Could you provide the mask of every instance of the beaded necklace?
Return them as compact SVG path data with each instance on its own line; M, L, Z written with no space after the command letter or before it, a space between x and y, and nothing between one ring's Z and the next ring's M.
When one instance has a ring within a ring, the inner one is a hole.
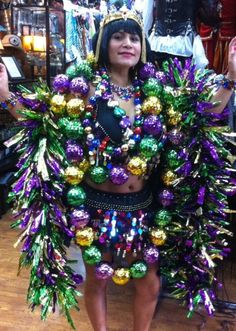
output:
M126 87L122 87L111 82L110 83L110 88L112 92L117 94L121 99L127 101L131 99L133 97L135 90L134 86L132 85Z
M107 74L106 69L102 68L95 75L98 82L96 87L95 96L89 99L89 107L93 107L93 112L96 112L96 106L97 100L101 99L107 101L107 105L113 109L114 117L119 119L119 125L122 131L122 141L120 144L112 142L109 136L99 140L94 133L92 133L90 128L86 128L87 124L91 128L91 121L84 121L85 132L88 132L86 144L89 148L89 162L93 167L90 172L90 177L94 182L99 184L105 182L108 178L115 184L122 185L128 180L129 174L140 176L144 176L148 174L156 160L153 159L157 154L159 148L158 143L160 132L150 133L148 128L153 126L153 122L157 123L159 120L154 115L146 116L142 115L141 98L141 83L138 79L134 79L132 85L134 89L134 98L135 112L133 125L131 122L124 109L119 107L119 102L113 98L109 75ZM93 126L95 131L99 125L96 121L96 114L94 114L94 122ZM120 160L128 159L125 163Z

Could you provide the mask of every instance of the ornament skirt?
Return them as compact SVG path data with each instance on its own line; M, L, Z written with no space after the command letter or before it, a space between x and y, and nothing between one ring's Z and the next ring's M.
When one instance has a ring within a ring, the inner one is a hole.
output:
M86 211L89 215L89 222L86 227L76 233L76 241L82 248L83 256L85 263L92 265L96 265L96 275L100 278L107 278L108 274L111 275L114 281L114 274L121 271L123 280L124 272L128 273L130 276L125 278L133 277L140 278L146 275L147 269L147 263L155 263L158 258L158 250L150 243L149 236L149 230L152 225L154 213L153 206L153 197L149 186L138 192L125 194L121 193L109 193L92 188L86 184L82 184L86 194ZM108 266L102 258L103 253L110 253L112 260L112 265ZM133 258L137 257L137 261L129 265L126 258L127 254L132 254ZM115 277L116 283L123 284L119 277Z

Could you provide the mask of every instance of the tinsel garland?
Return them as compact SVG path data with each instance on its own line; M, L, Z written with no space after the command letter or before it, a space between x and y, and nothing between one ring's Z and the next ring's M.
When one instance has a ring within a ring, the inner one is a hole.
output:
M171 218L163 228L167 234L167 240L161 251L161 273L166 276L168 283L174 287L173 295L177 298L186 300L190 317L200 302L204 304L209 314L213 314L214 308L213 304L215 297L213 287L219 285L215 276L216 259L222 260L229 252L225 235L231 235L227 228L227 193L236 191L231 174L232 167L227 158L230 154L227 149L223 131L229 131L227 127L219 127L227 117L227 113L217 114L210 111L214 105L210 102L212 86L212 80L207 72L196 72L190 61L186 61L184 69L176 59L173 63L164 65L164 69L166 82L165 93L161 96L166 108L164 115L167 126L167 141L163 155L162 165L164 170L162 176L163 181L166 186L164 190L166 197L171 196L171 201L167 200L164 204Z
M164 64L164 71L156 72L148 63L140 71L146 105L145 112L149 111L149 104L153 105L153 96L162 107L161 116L166 125L166 131L162 140L162 148L161 165L163 170L162 178L164 189L156 188L157 196L164 208L156 212L155 221L157 227L165 233L167 238L160 250L160 264L161 272L173 288L175 297L186 301L190 316L200 303L204 303L209 314L213 313L214 292L213 288L217 281L214 270L216 259L222 259L229 252L225 236L230 234L227 228L227 194L232 194L236 189L231 174L231 166L228 160L230 154L226 146L227 140L223 133L229 129L222 126L226 115L211 112L213 105L210 100L212 95L212 78L208 71L197 71L189 60L182 69L180 62L176 61ZM28 293L28 300L32 307L41 306L43 319L58 303L73 327L69 312L70 307L77 307L76 287L82 280L81 276L73 274L65 253L65 246L75 235L73 226L70 222L63 196L67 187L65 181L65 170L69 165L65 155L64 138L60 131L66 123L66 116L57 126L57 115L64 116L66 107L65 95L69 95L69 86L66 78L60 90L52 93L43 86L37 90L35 95L22 97L21 101L24 107L21 111L25 119L18 123L23 129L8 142L8 146L18 143L17 150L21 156L18 163L19 170L16 175L17 179L10 197L15 201L16 221L14 225L23 229L18 241L23 243L19 267L31 266L31 278ZM93 64L83 62L80 66L68 68L67 76L71 79L80 76L91 81L93 77ZM83 104L74 102L70 109L78 108L82 113ZM79 85L86 89L83 81ZM78 124L77 131L83 130Z
M69 312L71 308L78 308L77 296L81 294L75 288L83 281L82 276L75 274L70 265L66 253L66 244L73 238L73 233L66 217L62 194L64 189L64 184L61 180L62 170L66 165L66 160L61 141L61 135L54 121L54 117L49 108L50 93L45 86L37 89L37 98L28 96L19 99L24 107L20 112L25 119L18 123L22 128L17 135L7 142L7 147L17 143L16 151L21 155L17 165L19 169L15 175L17 179L13 186L10 197L15 203L15 216L16 221L11 227L19 227L22 231L16 244L23 242L19 264L19 271L24 267L31 267L30 281L27 300L33 310L36 306L41 306L41 319L46 319L48 313L55 311L57 304L65 314L70 325L75 328Z

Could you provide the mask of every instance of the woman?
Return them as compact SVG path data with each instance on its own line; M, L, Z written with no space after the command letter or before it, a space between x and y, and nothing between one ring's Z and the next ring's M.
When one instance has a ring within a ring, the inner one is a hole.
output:
M68 69L67 76L59 75L54 82L54 93L40 89L37 96L26 97L19 99L26 109L21 110L26 119L21 122L25 128L16 140L24 150L19 165L24 169L19 173L20 178L13 188L15 196L24 201L18 213L22 220L16 224L26 229L21 237L25 242L23 248L24 264L30 263L37 247L43 247L41 258L34 262L29 297L32 306L42 305L44 317L49 306L53 306L58 300L67 314L70 307L76 305L74 288L77 280L68 266L61 239L73 237L74 227L76 242L82 247L87 273L85 291L86 308L95 331L106 331L106 285L111 276L116 284L124 285L132 276L135 286L133 331L149 331L160 287L158 272L159 246L164 262L179 263L179 270L174 271L174 265L166 265L170 279L176 278L177 289L180 278L184 288L187 275L183 266L190 253L197 257L196 246L192 250L190 240L195 235L191 221L197 217L196 224L202 226L203 204L201 213L188 211L188 223L185 218L186 212L182 204L174 206L180 214L167 210L173 199L170 190L163 191L160 199L163 209L155 214L158 203L153 201L150 179L159 161L159 155L166 140L166 119L170 120L172 142L177 147L176 140L183 145L186 123L181 140L175 130L180 125L179 112L171 110L159 117L162 107L156 95L169 107L169 99L173 104L179 96L171 89L163 90L162 83L167 84L167 78L156 72L151 64L141 67L146 60L146 45L141 20L136 14L125 10L106 16L95 39L95 55L98 65L90 58L87 63ZM225 88L219 88L214 100L222 99L221 105L207 110L221 113L232 93L231 80L236 78L235 39L231 44L229 58L229 79L224 80ZM177 166L172 155L168 166L174 165L176 169L182 169L181 178L195 184L198 177L188 168L183 171L182 163ZM193 286L197 294L202 291L202 300L209 308L208 291L202 288L208 277L210 266L205 271L208 276ZM3 102L9 95L5 68L1 66L1 95ZM16 101L13 94L4 104L16 118ZM192 293L189 286L186 294L191 312L201 299L191 298ZM198 258L199 264L211 257L201 248ZM181 235L189 245L183 259L181 255L182 247ZM174 214L174 228L168 223ZM194 140L188 148L196 150ZM212 165L210 182L216 169ZM182 190L175 193L181 200ZM66 203L62 198L62 190L66 195ZM203 156L206 161L208 144ZM62 289L65 284L69 294ZM183 217L185 225L179 223ZM185 106L190 104L189 96ZM53 122L59 117L57 125ZM67 214L63 211L66 204ZM186 150L183 146L182 156ZM186 152L184 158L189 158ZM168 245L174 245L170 250Z

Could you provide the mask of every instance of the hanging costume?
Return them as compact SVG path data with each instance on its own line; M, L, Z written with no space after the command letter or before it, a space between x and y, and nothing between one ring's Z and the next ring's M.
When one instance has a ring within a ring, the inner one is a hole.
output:
M149 13L149 15L144 13L144 25L146 25L145 31L148 35L148 30L153 26L153 28L149 38L151 49L156 53L157 62L161 63L171 57L176 56L180 59L189 57L193 57L193 59L198 68L204 68L208 63L200 37L197 31L197 19L203 19L207 10L208 19L207 20L211 25L215 25L217 21L217 17L215 17L215 1L199 1L193 0L189 1L179 0L170 1L164 0L150 1L148 0L144 7ZM151 3L154 8L154 14L150 15ZM153 16L154 25L152 22L152 15Z
M227 68L227 61L228 47L230 42L232 38L236 36L236 8L234 0L223 0L219 1L219 14L220 20L219 24L217 28L213 28L209 26L207 22L203 22L206 24L201 24L199 33L200 33L206 51L207 57L209 60L209 67L213 69L217 73L222 73L226 72Z
M31 307L41 306L43 320L58 303L73 327L69 309L77 306L77 284L81 283L82 277L74 273L66 256L65 247L71 239L81 246L84 262L96 266L95 271L99 279L112 278L116 284L125 285L129 279L145 277L149 264L159 261L160 273L166 277L176 297L188 301L189 314L193 313L199 303L203 303L210 314L214 311L213 303L214 297L213 287L217 282L214 273L215 261L227 255L228 250L224 236L229 233L226 220L227 204L226 193L235 190L230 175L231 166L227 158L229 154L225 146L225 131L228 127L222 127L222 121L226 115L207 112L212 106L210 100L213 76L209 76L208 72L196 71L190 60L182 67L178 60L165 65L163 72L157 71L151 63L145 64L139 71L130 89L119 89L121 98L130 98L134 93L135 116L133 125L125 112L112 97L112 85L105 69L96 65L93 57L89 56L87 60L79 65L68 68L66 75L59 75L55 78L52 92L45 86L37 87L35 95L21 95L23 120L19 121L20 131L7 145L17 144L17 150L21 155L18 164L19 168L11 196L15 203L15 225L23 229L18 241L23 243L19 267L32 266L28 298ZM139 192L124 194L111 193L93 189L86 182L86 177L98 185L108 180L117 185L123 185L131 175L147 178L147 185ZM103 26L117 19L130 18L141 24L137 16L129 12L125 15L118 12L105 18ZM162 187L157 186L153 180L161 164ZM113 254L113 264L102 260L102 253L107 250ZM89 91L89 82L95 86L95 92L86 105L84 101ZM138 258L129 266L124 256L130 252ZM149 188L150 177L154 189ZM142 57L144 61L144 46Z

